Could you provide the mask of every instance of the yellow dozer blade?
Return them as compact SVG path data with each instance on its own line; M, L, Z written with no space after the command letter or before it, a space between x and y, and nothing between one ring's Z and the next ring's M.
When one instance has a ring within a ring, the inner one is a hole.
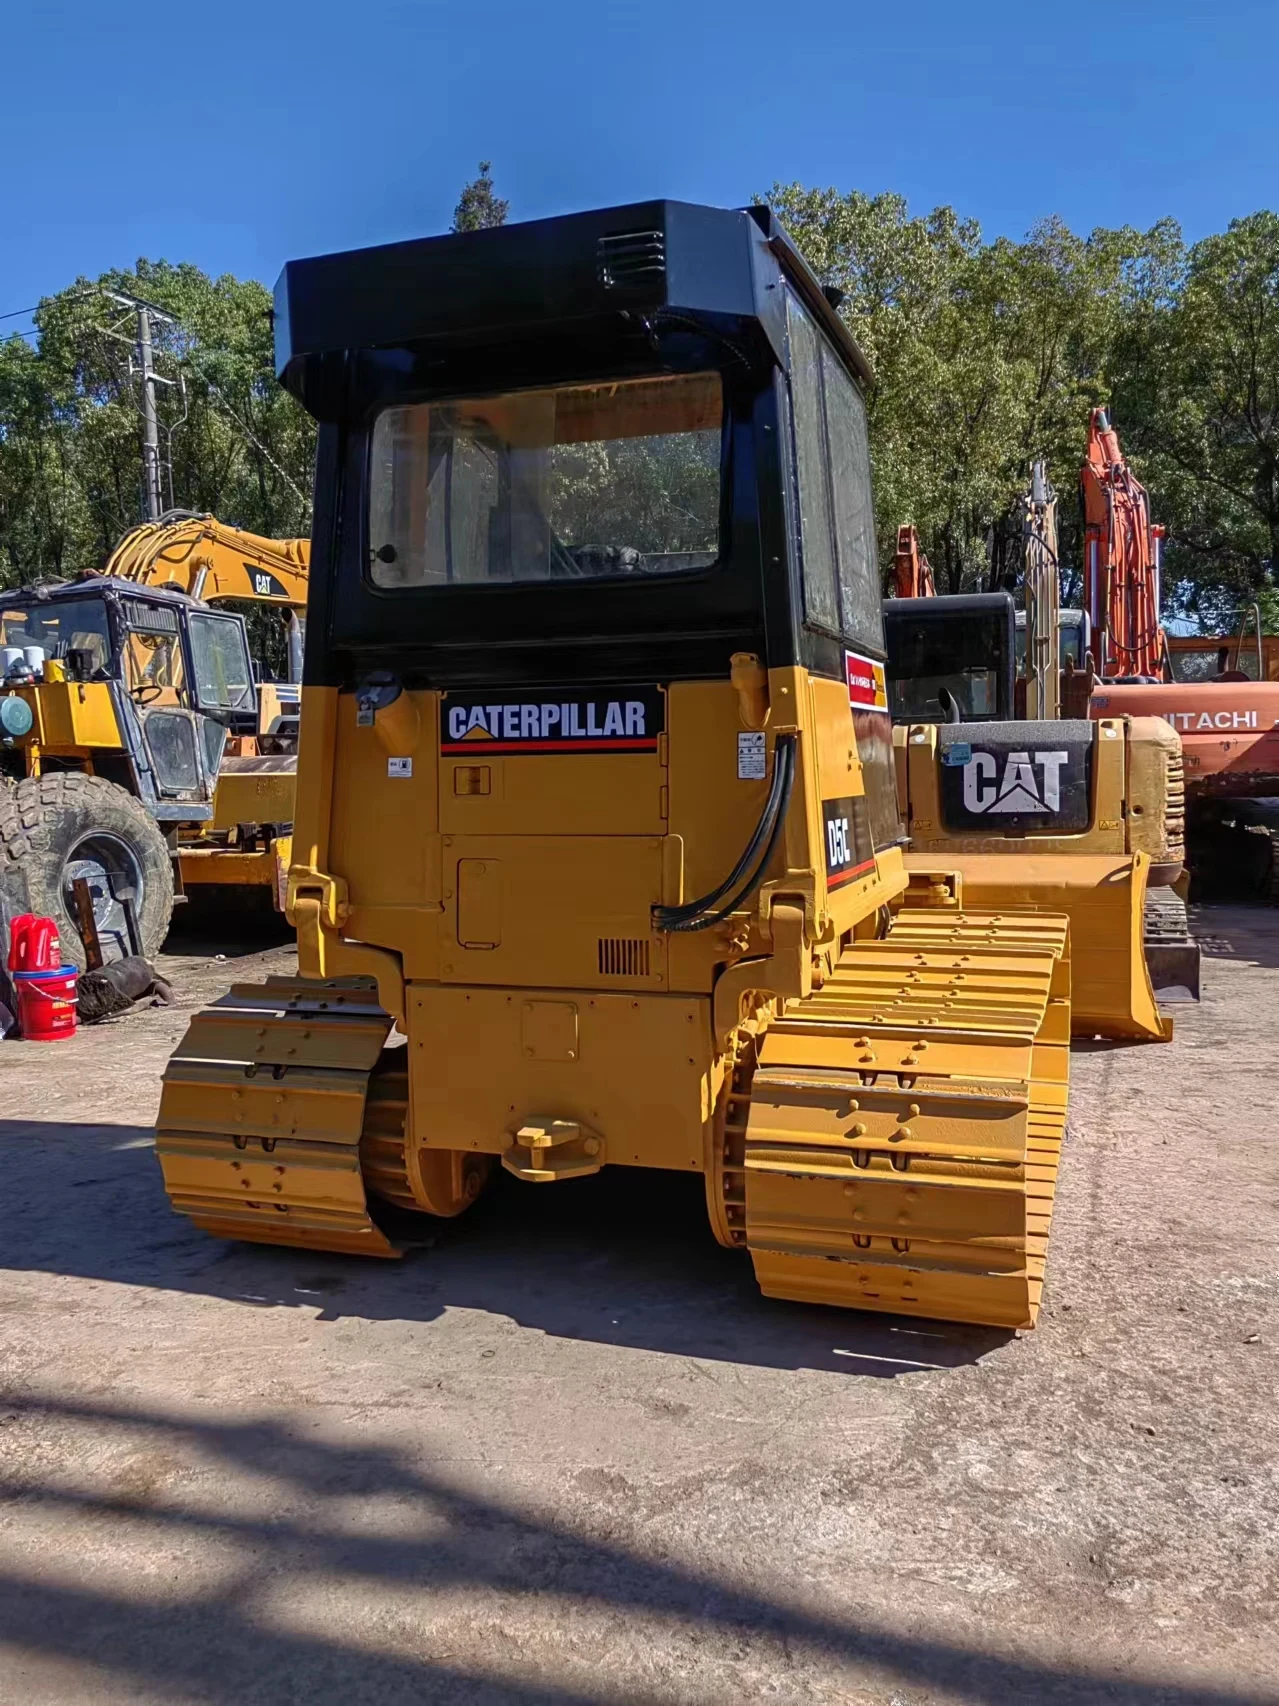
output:
M1174 1022L1159 1012L1148 971L1143 944L1145 896L1151 859L1147 853L1010 855L946 852L945 866L962 874L963 905L968 911L997 913L1025 909L1069 917L1072 969L1072 1036L1097 1036L1120 1040L1171 1040ZM938 856L907 855L908 871L928 871L939 865Z

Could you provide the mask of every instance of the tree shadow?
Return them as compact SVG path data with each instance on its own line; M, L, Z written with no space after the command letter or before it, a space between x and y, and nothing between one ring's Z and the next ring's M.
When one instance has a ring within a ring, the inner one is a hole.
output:
M90 1666L138 1689L156 1688L213 1703L307 1701L309 1705L464 1701L582 1706L590 1702L671 1699L619 1673L618 1638L642 1628L646 1674L662 1678L661 1642L669 1641L686 1678L690 1642L718 1676L737 1665L758 1689L767 1672L795 1679L838 1670L849 1681L943 1691L946 1698L992 1706L1017 1702L1110 1703L1114 1706L1258 1706L1259 1694L996 1653L918 1632L917 1607L905 1608L898 1627L806 1608L802 1586L785 1602L702 1569L651 1557L586 1529L615 1529L603 1495L578 1526L566 1515L535 1519L509 1501L456 1486L384 1445L337 1443L276 1421L175 1417L120 1404L11 1397L4 1417L58 1430L69 1425L94 1429L95 1461L139 1436L171 1465L202 1457L223 1486L252 1475L260 1496L249 1504L227 1497L214 1508L201 1493L184 1505L181 1474L157 1494L124 1495L43 1481L0 1488L21 1500L23 1517L51 1515L56 1525L94 1518L97 1534L128 1522L157 1549L189 1558L201 1541L232 1542L235 1565L209 1590L136 1597L40 1579L41 1569L0 1571L0 1641L21 1653ZM498 1649L477 1632L468 1644L482 1659L388 1654L375 1616L389 1596L414 1593L414 1630L429 1635L430 1616L463 1596L508 1628ZM308 1585L357 1590L369 1649L338 1633L339 1621L325 1617L326 1634L276 1627L259 1589ZM394 1533L351 1532L351 1500L391 1499L402 1516ZM744 1697L692 1683L679 1698L706 1701ZM501 1669L528 1671L527 1681L497 1674Z
M147 1127L0 1121L0 1153L9 1204L5 1265L229 1299L253 1305L320 1308L322 1319L438 1321L449 1309L475 1309L560 1338L783 1369L809 1368L882 1377L971 1363L1013 1337L1007 1331L777 1302L759 1295L746 1253L722 1249L709 1233L701 1177L618 1168L551 1187L524 1186L500 1171L476 1207L455 1221L414 1223L430 1243L395 1263L214 1240L168 1208Z

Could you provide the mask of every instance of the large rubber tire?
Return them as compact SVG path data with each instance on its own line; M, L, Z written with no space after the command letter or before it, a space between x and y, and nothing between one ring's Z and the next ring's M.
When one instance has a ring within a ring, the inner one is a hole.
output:
M134 797L112 782L75 772L60 772L21 781L13 791L0 793L0 867L13 863L22 868L32 912L53 919L58 926L64 960L83 969L87 958L63 883L73 854L92 857L95 847L129 869L134 887L142 891L134 901L143 955L150 959L158 952L168 931L173 908L173 872L169 849L158 826ZM119 912L107 899L107 916L117 921L102 943L108 960L128 951L127 938L118 926Z

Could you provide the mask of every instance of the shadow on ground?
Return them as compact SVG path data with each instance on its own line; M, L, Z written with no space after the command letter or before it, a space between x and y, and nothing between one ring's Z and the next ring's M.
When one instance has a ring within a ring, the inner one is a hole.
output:
M1279 908L1257 905L1196 905L1190 908L1191 930L1200 944L1203 957L1209 960L1229 959L1268 968L1279 967Z
M519 1184L500 1171L476 1207L454 1222L417 1221L414 1231L432 1242L395 1263L214 1240L169 1210L147 1128L0 1121L0 1165L9 1184L4 1266L214 1296L255 1306L320 1307L323 1319L436 1320L448 1309L476 1309L562 1338L778 1368L808 1367L879 1376L969 1363L1009 1338L1007 1332L781 1303L760 1297L747 1255L720 1248L709 1232L701 1178L620 1168L543 1188Z
M606 1654L619 1629L640 1624L673 1640L687 1676L685 1638L722 1667L745 1660L751 1673L849 1667L859 1682L877 1680L991 1706L1020 1702L1106 1702L1128 1706L1255 1706L1257 1695L999 1655L929 1637L805 1611L801 1589L790 1604L575 1530L559 1519L535 1520L510 1504L466 1492L382 1446L349 1447L278 1422L177 1418L104 1402L68 1403L9 1398L0 1421L57 1432L89 1426L98 1445L139 1445L169 1467L198 1456L231 1479L251 1476L263 1496L235 1509L183 1503L181 1478L157 1497L41 1485L11 1489L27 1509L139 1528L161 1552L194 1539L233 1544L235 1563L210 1591L145 1600L0 1570L0 1640L22 1652L95 1667L117 1681L209 1702L367 1702L470 1701L577 1706L603 1699L643 1703L655 1694L628 1681ZM516 1614L550 1619L530 1653L528 1680L518 1680L523 1649L507 1628L500 1644L472 1639L492 1668L486 1676L449 1659L387 1653L384 1627L366 1615L359 1620L383 1650L365 1650L343 1639L337 1618L325 1618L325 1633L272 1627L268 1591L341 1582L346 1605L354 1589L366 1608L413 1593L416 1612L392 1627L423 1634L461 1592L490 1606L496 1623ZM351 1500L389 1500L400 1516L395 1534L350 1531ZM590 1663L600 1667L599 1691L546 1679L555 1668L590 1674ZM649 1651L643 1669L661 1676L659 1653ZM726 1698L693 1686L686 1699ZM530 1594L544 1598L544 1614L530 1606Z
M210 887L192 892L184 903L175 908L172 923L162 951L165 956L212 958L219 955L231 959L256 954L294 943L295 933L282 914L274 909L270 893L264 889L226 887L221 890Z

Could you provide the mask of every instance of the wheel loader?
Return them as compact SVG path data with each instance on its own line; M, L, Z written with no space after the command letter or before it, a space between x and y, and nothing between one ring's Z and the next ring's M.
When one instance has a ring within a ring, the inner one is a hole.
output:
M1003 907L965 911L962 880L947 865L909 876L894 783L860 349L773 214L660 201L290 263L276 288L277 363L283 382L320 423L290 912L298 931L301 977L239 986L194 1020L165 1071L156 1147L172 1206L214 1235L313 1249L396 1257L427 1216L457 1216L498 1169L543 1190L615 1165L701 1177L713 1236L749 1254L761 1289L772 1297L1023 1328L1036 1320L1066 1104L1070 1023L1067 919Z
M98 944L105 958L157 952L166 935L176 894L224 889L265 891L282 910L293 807L298 685L257 682L243 617L191 596L209 578L188 548L183 562L141 553L130 534L101 574L19 588L0 595L0 774L10 786L0 788L0 869L12 870L31 907L57 921L65 954L83 967L87 955L74 893L77 878L86 881ZM224 589L241 598L259 546L283 548L236 533L232 547L238 575L224 575ZM138 532L171 543L165 529L143 528ZM201 539L208 547L209 518L199 518ZM296 605L293 586L280 596ZM277 596L262 589L248 597Z

